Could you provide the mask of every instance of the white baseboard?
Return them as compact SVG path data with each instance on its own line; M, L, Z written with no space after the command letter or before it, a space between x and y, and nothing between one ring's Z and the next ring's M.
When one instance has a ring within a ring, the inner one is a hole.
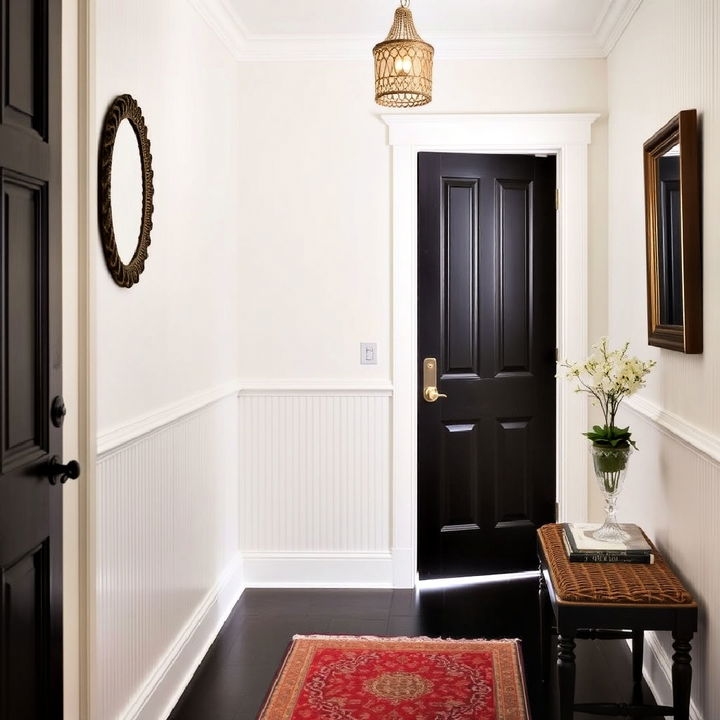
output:
M244 589L244 570L242 556L238 553L231 563L164 656L130 705L121 716L123 720L160 720L168 717L182 694Z
M644 678L657 703L672 706L672 661L659 641L656 633L648 631L645 634L645 648L643 672ZM691 698L690 709L690 720L703 720L703 716ZM628 644L632 650L632 640L627 640Z
M417 569L415 548L410 547L395 547L392 552L393 572L393 588L401 588L410 589L414 588L417 580Z
M393 570L392 555L388 553L273 553L243 552L246 587L319 588L393 588Z

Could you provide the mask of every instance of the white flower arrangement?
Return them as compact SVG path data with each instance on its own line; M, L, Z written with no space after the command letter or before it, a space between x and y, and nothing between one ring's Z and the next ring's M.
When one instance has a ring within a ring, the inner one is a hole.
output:
M559 365L565 369L565 378L576 382L575 391L589 394L593 398L592 405L600 406L606 424L602 427L595 425L592 431L584 433L595 445L621 448L631 445L637 447L630 437L629 428L616 428L615 418L622 400L645 386L645 379L655 365L655 360L643 361L634 356L628 356L629 343L627 342L619 349L613 350L609 348L607 337L602 337L597 345L593 345L593 353L583 362L572 363L566 360Z

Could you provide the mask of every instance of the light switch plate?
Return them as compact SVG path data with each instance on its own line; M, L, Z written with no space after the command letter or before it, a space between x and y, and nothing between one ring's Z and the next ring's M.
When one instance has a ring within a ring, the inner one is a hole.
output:
M360 363L363 365L377 365L377 343L361 343L361 354Z

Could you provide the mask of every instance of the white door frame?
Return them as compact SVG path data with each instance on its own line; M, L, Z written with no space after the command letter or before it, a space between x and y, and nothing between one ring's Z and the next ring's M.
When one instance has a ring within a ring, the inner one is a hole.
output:
M421 151L479 153L546 154L557 155L557 179L560 203L557 220L557 346L561 357L580 359L587 353L588 275L587 261L588 231L588 146L591 140L591 126L598 114L449 115L405 114L380 116L389 128L389 142L393 151L392 178L393 253L393 382L392 537L393 583L395 587L414 587L417 574L417 156ZM560 519L586 520L587 512L588 449L581 435L587 424L587 400L573 392L568 383L557 382L556 422L557 494Z
M81 720L93 720L96 716L95 698L96 678L95 642L96 638L96 546L97 540L95 491L97 443L96 418L97 382L96 365L96 311L95 278L99 245L97 231L97 140L100 130L97 118L96 95L96 0L76 0L78 15L78 134L79 247L78 252L79 395L82 420L80 435L80 454L83 471L80 484L79 532L80 536L80 673L79 684Z

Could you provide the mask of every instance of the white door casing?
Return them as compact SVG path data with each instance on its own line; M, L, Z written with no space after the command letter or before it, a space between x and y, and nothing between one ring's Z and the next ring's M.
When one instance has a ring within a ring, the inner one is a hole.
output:
M588 342L588 160L592 124L600 115L594 114L443 115L406 114L381 116L388 127L392 154L393 276L393 321L392 540L393 584L398 588L415 586L417 571L417 300L417 153L422 152L500 153L515 154L556 154L559 203L557 222L557 345L560 357L580 358L586 354ZM581 432L587 424L587 402L566 383L557 382L557 494L560 520L585 520L587 515L588 456Z

